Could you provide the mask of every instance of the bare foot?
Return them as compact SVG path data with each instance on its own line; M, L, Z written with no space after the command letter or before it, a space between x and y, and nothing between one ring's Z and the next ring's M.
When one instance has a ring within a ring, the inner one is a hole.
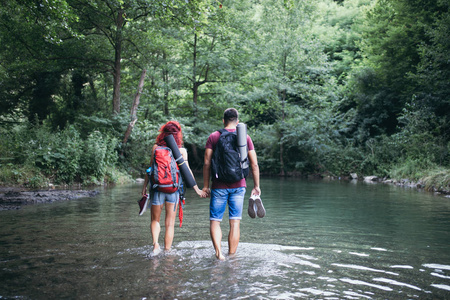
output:
M153 246L153 252L154 254L158 254L161 250L160 245L157 243L156 242Z
M218 253L220 254L216 254L216 258L222 261L226 259L225 258L222 253Z

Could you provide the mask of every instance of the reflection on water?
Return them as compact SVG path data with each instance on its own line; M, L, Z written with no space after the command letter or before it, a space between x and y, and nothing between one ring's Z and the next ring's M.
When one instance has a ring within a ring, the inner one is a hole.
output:
M0 219L0 299L18 298L31 299L67 298L190 299L450 299L450 203L449 199L415 191L382 185L372 185L337 182L318 182L277 179L262 179L263 199L267 213L263 219L251 219L245 214L241 226L241 242L236 255L227 257L226 261L216 261L209 235L208 200L196 198L189 190L183 228L176 227L174 245L171 251L153 255L150 248L149 213L139 218L137 202L141 188L139 185L107 189L98 197L48 205L29 206L17 211L2 212ZM228 225L225 221L222 225L225 242ZM227 245L224 241L222 250L227 251Z

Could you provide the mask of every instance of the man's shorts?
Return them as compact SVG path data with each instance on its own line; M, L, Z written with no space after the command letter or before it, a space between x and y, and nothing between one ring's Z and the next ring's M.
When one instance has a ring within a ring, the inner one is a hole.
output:
M229 219L242 219L242 215L244 199L246 188L244 187L238 187L240 188L222 189L211 189L210 212L210 220L217 221L222 221L226 208L227 203L228 205L229 215Z
M175 204L179 198L179 191L177 191L171 194L169 194L157 191L154 191L152 196L151 205L161 205L167 202Z

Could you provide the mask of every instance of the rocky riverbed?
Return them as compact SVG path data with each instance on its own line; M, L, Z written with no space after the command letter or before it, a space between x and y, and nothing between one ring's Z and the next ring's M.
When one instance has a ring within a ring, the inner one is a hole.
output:
M71 200L84 197L92 197L96 196L100 192L93 190L48 190L28 191L24 191L19 189L11 188L0 188L0 211L4 210L19 209L24 205L44 203L51 203L55 202Z

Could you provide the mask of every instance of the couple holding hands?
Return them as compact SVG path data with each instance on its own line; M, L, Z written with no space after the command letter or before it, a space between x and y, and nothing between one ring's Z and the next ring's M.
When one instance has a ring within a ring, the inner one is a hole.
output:
M227 204L229 209L229 219L230 229L228 237L228 251L229 255L235 254L240 240L240 222L242 215L246 190L246 177L233 179L220 177L215 174L211 176L212 168L214 172L222 166L217 166L219 160L215 159L218 154L217 145L222 134L235 133L239 122L237 109L229 108L224 111L223 119L224 129L211 133L206 143L205 150L203 172L204 185L202 191L196 184L192 187L200 197L205 198L210 197L210 233L217 259L224 260L221 248L222 232L220 225L224 215ZM180 198L180 190L173 192L164 192L153 188L151 200L151 231L153 242L153 253L161 251L158 241L160 232L160 221L162 210L164 206L166 211L165 228L164 250L170 250L173 241L176 212ZM259 170L256 153L251 139L247 134L248 159L254 183L251 194L248 213L253 219L257 213L260 218L266 214L260 198L260 191ZM165 139L168 135L173 135L182 157L187 165L187 152L183 146L182 130L180 124L175 121L170 121L161 127L160 131L152 150L151 161L153 165L155 149L162 146L167 147ZM150 180L146 174L142 193L144 197L147 193L147 187ZM210 177L213 181L210 187Z

